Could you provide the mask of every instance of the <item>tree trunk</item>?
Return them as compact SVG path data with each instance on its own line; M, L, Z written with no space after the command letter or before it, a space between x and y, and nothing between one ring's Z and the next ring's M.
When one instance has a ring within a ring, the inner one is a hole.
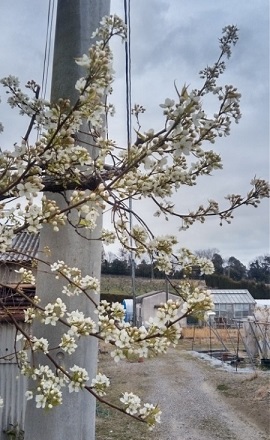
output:
M77 97L74 87L76 80L83 75L79 67L73 62L75 58L87 52L91 42L90 38L93 31L97 28L102 17L109 14L110 0L59 0L57 15L51 99L68 98L74 103ZM66 390L63 395L63 405L49 411L36 409L34 400L29 401L26 409L25 432L25 440L64 440L68 439L85 440L95 440L95 401L88 392L70 393ZM54 232L51 227L45 226L41 232L39 258L52 262L63 260L70 266L80 268L84 276L88 274L100 278L102 242L93 239L100 237L102 222L102 216L100 214L97 227L93 233L79 229L84 237L79 235L69 223L58 232ZM58 361L61 359L62 365L68 368L75 364L87 369L90 379L96 375L97 355L97 342L92 338L85 337L80 340L78 348L72 356L58 350L54 355ZM41 299L42 305L55 301L57 297L63 297L61 292L63 281L55 279L53 275L47 273L48 267L40 263L37 278L37 294ZM36 323L33 329L33 334L39 337L44 337L48 339L51 347L59 345L63 329ZM69 311L79 309L84 312L86 316L93 316L93 308L91 302L82 296L71 298L65 296L63 299ZM65 206L65 201L60 194L46 193L47 197L55 200L61 206ZM51 254L47 258L44 250L45 245L50 248ZM44 362L44 357L34 359L38 362Z

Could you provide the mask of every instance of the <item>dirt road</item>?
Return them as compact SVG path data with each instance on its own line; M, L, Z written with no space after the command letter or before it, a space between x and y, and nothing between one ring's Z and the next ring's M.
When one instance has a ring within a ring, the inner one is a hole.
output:
M214 367L199 359L195 359L188 354L180 356L176 351L169 353L169 358L165 356L154 360L155 364L151 365L151 361L144 364L144 374L154 374L153 385L149 391L149 399L160 404L163 410L162 423L155 432L156 439L163 440L269 440L269 431L261 429L236 407L229 404L217 389ZM240 372L237 377L242 380ZM224 372L222 374L237 374ZM245 405L244 399L241 404Z
M233 369L229 372L213 366L209 362L195 357L189 352L179 348L175 350L170 350L168 354L141 362L124 361L116 364L112 361L109 353L101 355L99 364L100 370L110 377L115 395L111 396L116 403L123 391L132 391L142 397L143 401L158 404L162 410L161 424L151 432L143 425L117 412L101 408L97 421L97 440L269 440L270 436L269 422L270 372L261 372L236 373Z

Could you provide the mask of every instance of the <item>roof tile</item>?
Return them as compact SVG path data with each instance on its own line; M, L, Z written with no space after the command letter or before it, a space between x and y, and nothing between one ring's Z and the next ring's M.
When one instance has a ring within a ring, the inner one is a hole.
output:
M14 262L20 263L31 262L33 258L37 256L38 249L39 243L39 234L34 234L26 232L21 232L15 236L12 243L12 247L10 251L4 253L0 253L0 263L3 262L3 263Z

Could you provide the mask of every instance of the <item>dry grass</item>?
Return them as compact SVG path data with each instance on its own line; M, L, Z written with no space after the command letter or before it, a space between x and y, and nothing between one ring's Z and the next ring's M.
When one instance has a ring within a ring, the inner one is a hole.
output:
M119 399L124 391L133 392L139 394L143 399L145 391L149 388L149 382L150 378L142 374L139 381L138 376L140 369L140 365L138 362L128 361L122 363L120 367L113 361L109 353L104 350L99 354L99 371L107 375L110 379L112 385L107 397L110 402L119 405ZM119 412L99 403L97 404L96 432L96 440L156 440L155 435L148 430L145 424L137 421ZM135 369L136 374L133 373Z
M198 328L190 327L186 327L182 329L182 332L183 338L188 339L192 339L195 337L196 340L205 339L209 339L210 337L210 331L211 333L211 338L214 340L218 340L217 335L216 337L215 333L224 341L237 340L238 334L238 330L236 329L216 329L212 330L211 331L209 327Z
M256 380L258 377L258 373L256 370L255 372L251 374L251 375L247 377L243 380L242 379L242 383L249 382Z
M216 350L225 350L225 346L228 351L236 352L237 346L241 352L244 348L241 336L238 335L238 329L211 329L208 327L198 328L190 327L186 327L182 329L182 334L183 338L181 344L185 349L198 351L205 350L209 350L211 345L211 349Z

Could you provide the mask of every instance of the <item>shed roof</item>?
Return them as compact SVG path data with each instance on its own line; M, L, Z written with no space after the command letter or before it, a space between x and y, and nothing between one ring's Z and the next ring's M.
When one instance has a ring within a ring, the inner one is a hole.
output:
M15 263L31 262L33 258L37 256L38 249L39 243L39 234L34 234L26 232L21 232L15 236L12 242L12 247L10 251L4 253L0 253L0 263L6 263L17 262Z
M213 297L213 302L216 304L244 304L242 303L249 304L255 304L255 300L247 289L235 289L237 290L229 289L211 289L211 290Z
M256 299L256 305L259 307L269 307L270 309L270 299L260 299L262 300Z
M214 304L225 304L223 303L232 304L255 304L255 300L247 289L235 289L237 290L229 289L210 289L213 296L213 300ZM137 302L141 302L144 298L156 295L162 292L165 293L164 291L152 291L147 293L137 296ZM177 296L172 294L170 292L170 296Z
M148 297L161 293L166 293L162 290L155 290L157 291L152 291L142 294L139 295L135 298L142 298L142 299L146 297Z
M152 291L139 295L136 297L136 301L137 303L141 303L144 299L144 298L148 298L152 296L159 295L157 294L162 294L166 295L166 292L163 290L159 290L157 291ZM169 298L172 298L176 300L181 300L181 298L177 295L170 292L168 294Z

